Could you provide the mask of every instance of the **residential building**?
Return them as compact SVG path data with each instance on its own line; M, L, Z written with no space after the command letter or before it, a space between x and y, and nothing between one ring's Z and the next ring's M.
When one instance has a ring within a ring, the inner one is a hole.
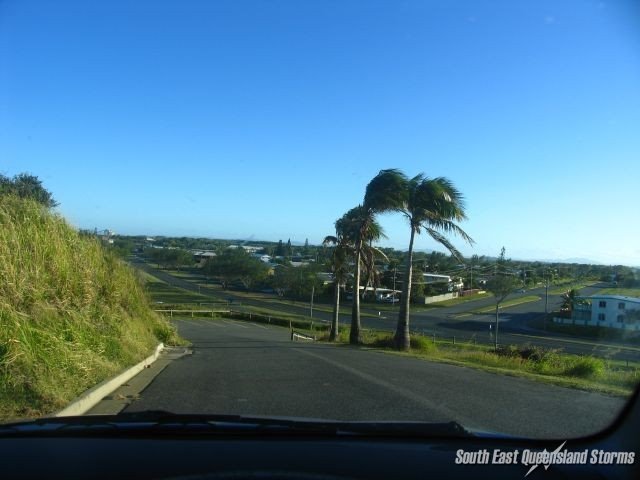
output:
M640 298L618 295L594 295L589 297L579 297L573 308L571 317L572 323L589 326L596 326L636 330L640 330Z

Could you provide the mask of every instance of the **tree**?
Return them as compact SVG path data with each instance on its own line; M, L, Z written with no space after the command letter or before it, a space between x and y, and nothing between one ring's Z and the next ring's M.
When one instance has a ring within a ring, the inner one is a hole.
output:
M190 252L183 249L175 248L150 248L145 251L145 255L152 261L158 265L159 269L161 265L165 268L171 267L175 268L180 266L191 265L194 263L193 256Z
M360 314L360 293L361 275L363 267L371 268L373 263L370 259L374 256L369 253L373 248L371 244L383 236L382 227L375 220L375 211L362 205L358 205L347 212L336 223L336 230L346 236L353 245L354 267L352 314L350 334L350 344L362 344Z
M334 304L330 336L330 341L337 339L339 324L339 312L340 290L341 286L346 283L349 273L349 259L355 257L355 245L358 232L357 219L358 210L352 209L335 222L336 236L326 236L323 242L323 246L334 245L329 263L334 279ZM370 241L369 245L359 257L364 257L368 273L374 266L374 251L380 251L373 248ZM370 229L373 233L371 240L377 235L382 235L381 229L377 224ZM359 312L354 323L352 315L352 330L360 330ZM354 280L354 298L358 296L355 292L359 292L359 283L357 287Z
M275 250L275 256L285 257L285 249L282 240L279 240L279 241Z
M561 312L566 312L566 317L571 318L573 310L576 306L584 303L579 297L579 291L573 288L571 288L566 292L562 294Z
M499 316L499 311L500 305L507 297L518 286L518 280L515 276L510 274L507 269L508 260L505 259L505 248L502 247L500 255L496 263L494 276L488 280L485 288L494 295L496 305L495 316L495 344L494 349L497 350L498 346Z
M353 253L353 246L342 232L336 231L336 236L326 236L323 242L323 246L333 245L332 252L329 263L331 271L333 275L334 285L333 310L329 340L334 341L338 338L339 330L340 291L340 289L347 282L349 270L348 261Z
M406 217L410 225L410 239L404 274L403 289L400 305L400 310L394 340L396 348L409 351L410 345L409 325L413 252L415 235L420 234L423 230L437 242L444 246L453 256L462 262L462 255L444 235L452 233L459 236L469 244L473 244L473 239L454 222L466 219L463 196L449 180L443 177L430 179L421 174L409 179L400 171L396 169L382 170L368 185L364 202L373 206L376 212L399 211Z
M241 248L236 249L226 249L219 255L208 260L204 268L205 272L218 277L222 283L223 289L227 289L230 282L237 280L241 282L246 289L250 289L255 282L265 278L268 273L268 268L265 263L254 257Z
M0 195L12 194L22 198L28 198L34 200L48 208L52 208L58 206L58 202L55 201L51 193L42 186L42 182L35 176L27 173L21 173L10 178L0 174Z

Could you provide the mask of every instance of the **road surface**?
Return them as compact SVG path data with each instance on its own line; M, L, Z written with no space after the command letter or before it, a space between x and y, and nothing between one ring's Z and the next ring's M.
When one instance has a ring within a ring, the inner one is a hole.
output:
M214 320L185 319L176 321L180 334L193 342L193 353L169 364L125 411L160 409L181 413L206 413L281 416L344 420L379 420L440 422L456 420L467 428L521 436L565 439L594 432L606 426L623 406L624 399L534 382L525 379L493 374L469 368L429 362L414 358L343 346L289 341L289 330L283 328L222 319Z

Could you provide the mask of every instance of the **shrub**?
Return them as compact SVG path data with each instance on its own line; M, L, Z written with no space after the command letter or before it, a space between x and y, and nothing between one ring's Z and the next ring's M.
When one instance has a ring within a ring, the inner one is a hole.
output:
M496 354L500 356L513 357L511 358L517 357L521 357L521 353L519 347L515 345L502 345L497 349Z
M578 357L572 361L569 361L564 372L567 375L584 378L588 378L599 377L604 373L605 365L603 360L588 356L590 357Z
M421 353L429 353L433 352L437 350L437 346L433 342L431 338L421 336L413 335L410 340L411 349L417 351Z

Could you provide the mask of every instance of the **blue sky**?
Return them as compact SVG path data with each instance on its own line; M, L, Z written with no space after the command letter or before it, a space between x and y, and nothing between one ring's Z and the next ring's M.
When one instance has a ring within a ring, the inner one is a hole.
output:
M400 168L409 175L447 176L465 193L469 220L460 225L477 241L473 249L454 239L464 254L497 255L504 244L510 257L525 259L588 258L598 262L640 265L639 181L640 177L640 10L630 2L568 1L416 2L337 1L93 2L6 0L0 4L0 172L9 176L26 170L39 176L60 203L59 211L75 226L109 228L124 234L176 235L320 242L343 212L361 202L366 184L382 168ZM384 216L381 220L388 237L382 244L406 249L409 230L402 217ZM437 248L432 240L419 237L417 249Z

